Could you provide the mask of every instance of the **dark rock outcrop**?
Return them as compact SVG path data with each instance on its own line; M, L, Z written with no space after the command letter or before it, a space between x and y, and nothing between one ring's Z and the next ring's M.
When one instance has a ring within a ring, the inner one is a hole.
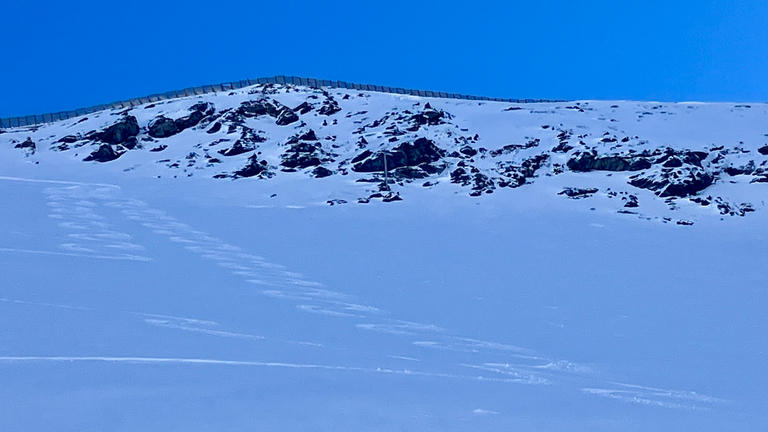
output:
M597 191L598 193L598 188L564 188L563 191L559 192L558 195L564 195L572 199L580 199L587 198L593 196Z
M378 152L374 153L368 150L365 151L351 160L352 166L352 170L356 172L383 172L385 169L385 164L384 160L386 157L386 169L392 170L403 167L420 167L428 171L438 169L441 171L445 167L432 164L438 161L444 156L445 152L435 145L434 141L424 138L418 138L412 143L402 143L388 152Z
M330 116L339 112L342 110L341 108L335 100L329 98L324 101L322 107L318 110L318 114L328 116Z
M629 183L633 186L654 191L655 194L661 197L685 197L695 195L713 184L715 179L714 176L700 168L696 167L682 167L684 168L665 169L655 173L645 174L640 174L630 177Z
M196 126L205 118L214 114L215 110L212 104L205 102L200 102L189 108L190 114L184 117L176 119L171 119L161 115L151 122L148 128L148 134L154 138L166 138L177 134L186 129ZM219 128L222 126L219 123Z
M276 124L283 126L291 124L298 121L299 119L298 115L293 111L285 106L280 112L276 120Z
M571 170L577 172L604 171L637 171L650 168L652 165L646 158L638 157L616 156L605 156L599 157L593 153L582 153L567 161L567 167Z
M264 115L268 115L272 117L277 117L279 113L278 109L268 101L264 99L257 101L248 101L242 102L235 112L235 113L245 117L256 117Z
M24 150L27 154L28 155L34 155L36 151L36 146L34 142L32 141L30 137L29 137L24 141L15 145L14 148L20 149Z
M626 199L626 201L623 207L628 208L634 208L639 207L639 204L637 196L633 195L629 195Z
M150 124L148 128L148 133L151 137L156 138L164 138L172 136L180 132L179 128L177 127L176 123L173 119L162 116L160 116L153 120Z
M301 116L302 115L306 114L314 109L312 105L307 102L304 102L299 105L293 109L294 112L298 112Z
M412 115L411 120L414 125L415 126L430 125L438 125L444 123L445 112L429 108L423 111L423 112Z
M96 133L89 137L107 144L115 145L125 143L130 137L135 137L139 134L140 130L136 117L129 115L125 115L116 123L110 126L104 130Z
M318 166L311 172L314 177L317 178L324 178L333 175L333 171L330 170L322 166Z
M224 156L234 156L249 152L254 150L258 147L258 143L266 142L266 138L259 135L252 129L244 126L241 134L241 138L234 143L231 148L221 150L217 151Z
M235 172L235 178L240 177L252 177L269 178L275 176L269 169L269 163L265 160L259 161L257 155L252 155L248 160L248 164L241 169Z
M768 144L766 144L758 149L758 152L762 155L768 155Z
M119 152L115 151L111 145L107 144L102 144L100 147L84 159L84 161L93 161L102 163L111 161L115 160L121 156L125 152Z

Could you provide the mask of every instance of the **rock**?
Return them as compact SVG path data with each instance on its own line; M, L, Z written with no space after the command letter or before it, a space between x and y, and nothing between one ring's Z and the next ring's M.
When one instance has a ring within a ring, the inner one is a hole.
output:
M423 112L415 114L411 117L411 120L416 127L424 125L438 125L444 123L443 118L445 117L445 113L442 111L438 111L430 108L426 108Z
M111 161L115 160L121 156L124 152L117 152L113 149L111 145L107 144L102 144L99 148L84 159L84 161L94 161L102 163Z
M294 112L298 112L301 116L302 115L306 114L314 109L312 105L307 102L303 102L303 103L299 105L295 108L293 110Z
M399 181L402 180L407 180L420 179L424 178L429 177L430 174L424 170L418 167L412 167L408 166L406 167L400 167L395 169L390 172L391 177Z
M623 207L628 208L634 208L639 207L638 198L634 195L629 195L626 202Z
M558 195L565 195L572 199L581 199L590 197L595 194L599 190L596 188L564 188L563 191L559 192Z
M749 203L744 203L738 204L726 202L726 201L719 197L715 199L716 206L720 213L722 215L739 216L744 217L747 213L755 211L754 207Z
M351 160L352 170L358 172L384 172L384 158L386 157L387 170L393 170L402 167L414 167L419 166L423 169L427 170L442 169L443 166L438 167L434 166L430 167L425 166L441 160L445 152L434 144L434 142L425 138L418 138L412 143L405 142L385 153L381 152L373 153L368 149Z
M637 175L630 177L629 185L653 191L660 197L684 197L695 195L699 192L705 189L714 183L715 177L698 167L684 167L664 170L654 173L642 175Z
M252 155L249 159L249 163L240 170L239 170L234 173L236 178L239 177L253 177L257 176L261 178L269 178L275 175L269 171L268 161L264 160L259 161L256 155Z
M272 117L276 117L280 114L277 108L266 100L263 99L259 101L248 101L242 102L235 112L235 113L245 117L256 117L264 115L269 115Z
M148 129L148 133L151 137L156 138L164 138L172 136L180 132L179 128L177 127L176 123L173 119L162 116L158 116L149 126Z
M667 159L666 160L662 165L663 167L668 168L675 168L680 167L684 164L683 163L679 158L675 157L671 157Z
M323 106L318 110L318 114L328 116L330 116L339 112L342 110L336 101L332 99L328 99L323 102Z
M739 167L730 166L725 168L723 171L731 176L742 175L750 175L754 173L756 169L754 161L750 160L746 165Z
M318 140L314 131L310 129L309 131L305 133L298 137L299 140L310 141L316 141Z
M226 156L234 156L255 150L258 146L258 143L266 142L266 138L260 136L252 129L246 126L241 126L242 128L241 138L236 141L231 148L227 149L219 150L219 154Z
M652 165L647 159L639 157L611 156L598 157L592 153L582 153L567 161L567 167L573 171L578 172L603 171L611 171L615 172L622 171L637 171L650 168Z
M284 168L283 171L293 171L312 167L316 167L324 163L333 161L332 156L322 150L321 144L315 144L304 142L299 142L290 146L281 157L282 159L281 164ZM293 139L288 142L297 142Z
M766 144L758 149L758 152L762 155L768 155L768 144Z
M282 109L277 117L276 124L283 126L291 124L299 120L298 115L288 108L286 107Z
M500 149L496 150L491 150L489 153L491 157L497 157L505 154L509 154L515 151L522 149L527 149L531 148L536 147L540 144L540 139L536 138L538 139L531 140L525 144L510 144L505 146Z
M138 148L142 148L142 147L139 143L136 137L129 137L123 144L123 146L129 150L132 150L138 147Z
M527 179L535 176L536 172L550 157L546 154L540 154L524 160L520 166L515 165L509 161L501 161L496 163L496 171L504 177L497 181L499 186L513 188L519 187L527 183Z
M477 150L468 145L466 145L461 148L460 148L459 152L463 154L468 157L472 157L476 155L478 152Z
M215 110L212 104L205 102L201 102L190 107L191 113L187 116L174 120L161 115L151 122L148 128L148 134L154 138L166 138L178 134L184 130L198 125L204 118L213 114ZM221 126L219 123L219 130Z
M570 145L569 145L567 141L561 141L558 145L551 150L552 152L559 153L566 153L573 149L574 147Z
M686 220L679 220L675 223L678 225L685 226L690 226L694 224L694 222Z
M30 137L27 137L27 139L21 143L15 145L14 148L16 148L24 150L27 154L28 155L34 155L36 151L36 146L34 142L32 141Z
M219 150L218 153L224 156L234 156L249 152L255 150L257 147L241 140L237 140L232 146L231 148Z
M137 119L133 116L125 115L116 123L102 131L98 132L93 135L96 139L105 143L115 145L125 143L129 138L137 136L140 131Z
M281 162L281 165L289 169L294 170L299 169L303 169L320 165L322 162L319 158L311 154L301 153L287 153Z
M324 178L333 175L333 171L321 166L319 166L312 170L312 175L316 178Z
M206 117L213 115L215 111L213 104L206 102L200 102L189 108L190 113L189 115L175 120L176 125L180 132L181 131L196 126Z
M152 152L159 152L164 150L169 146L165 145L160 145L157 147L153 148L148 151Z
M395 193L390 192L390 193L384 196L383 196L382 200L383 202L387 202L402 201L402 199L399 194L399 192L395 192Z
M212 134L216 133L220 131L222 126L221 122L217 122L219 121L215 122L211 128L206 131L208 134Z
M77 142L80 138L77 136L72 135L68 135L64 137L63 137L56 142L69 144Z

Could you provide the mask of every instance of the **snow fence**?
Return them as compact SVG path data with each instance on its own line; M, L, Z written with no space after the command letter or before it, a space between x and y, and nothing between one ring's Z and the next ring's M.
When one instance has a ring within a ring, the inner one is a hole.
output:
M292 76L275 76L209 85L189 88L104 104L74 110L19 117L0 118L0 129L39 125L81 116L109 109L117 109L130 108L149 103L166 100L217 92L223 92L264 83L275 84L289 84L314 88L337 88L376 92L419 96L424 97L519 103L532 103L565 102L564 100L499 98L467 95L462 94L410 89L395 87L361 84Z

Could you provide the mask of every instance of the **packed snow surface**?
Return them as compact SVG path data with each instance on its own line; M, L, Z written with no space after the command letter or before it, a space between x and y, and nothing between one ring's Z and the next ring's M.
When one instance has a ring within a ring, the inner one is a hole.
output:
M765 189L768 185L768 105L589 101L542 104L508 104L261 84L241 90L174 100L0 133L0 223L0 430L18 431L463 430L768 431L765 306L768 302Z

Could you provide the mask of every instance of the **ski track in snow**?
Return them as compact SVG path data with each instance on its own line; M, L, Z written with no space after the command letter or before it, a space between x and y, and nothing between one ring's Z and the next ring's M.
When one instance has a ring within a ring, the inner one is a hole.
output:
M144 364L193 364L310 369L405 375L425 377L537 385L560 385L579 386L584 393L631 403L677 409L707 409L723 400L691 392L659 389L634 385L600 381L590 368L567 361L548 358L525 348L496 342L463 338L435 325L405 321L387 317L387 312L370 305L356 304L354 296L334 291L261 256L252 254L181 222L163 211L151 208L145 202L121 196L121 189L115 185L35 180L0 176L0 180L34 182L51 185L43 190L50 210L49 215L66 234L59 246L62 251L40 251L0 248L3 252L50 254L86 258L149 261L153 258L141 254L146 247L133 243L130 233L116 230L99 211L102 207L120 213L126 218L161 236L223 269L243 278L245 282L258 286L262 295L295 303L296 310L337 319L356 320L352 325L358 329L409 339L412 346L433 350L443 350L469 354L476 357L493 357L493 362L480 361L476 364L462 363L456 365L469 370L481 371L487 375L463 375L425 370L421 371L312 364L298 364L208 359L121 357L0 357L2 363L35 362L102 362ZM206 320L127 311L121 313L139 316L147 325L248 341L264 341L267 337L218 329L218 323ZM89 308L0 298L0 302L86 311L96 311ZM326 348L321 343L285 340L281 342ZM386 355L394 359L424 362L408 356Z

